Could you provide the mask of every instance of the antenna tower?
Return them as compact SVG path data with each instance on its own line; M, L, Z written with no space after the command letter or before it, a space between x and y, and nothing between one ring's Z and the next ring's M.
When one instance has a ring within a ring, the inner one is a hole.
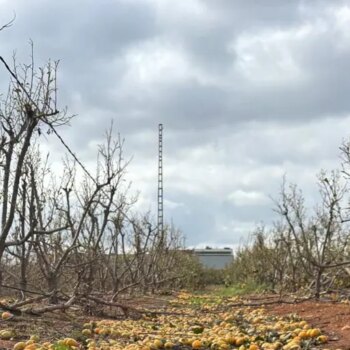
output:
M163 158L162 160L163 154L163 124L159 124L158 128L159 134L159 143L158 164L158 224L157 229L158 235L161 239L162 241L163 237Z

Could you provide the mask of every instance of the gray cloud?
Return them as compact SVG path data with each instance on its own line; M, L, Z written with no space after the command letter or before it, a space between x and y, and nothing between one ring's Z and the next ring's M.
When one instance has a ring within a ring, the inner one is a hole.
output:
M140 207L155 209L156 187L157 123L164 123L166 217L183 229L191 245L207 242L215 244L236 244L254 225L262 220L268 223L275 219L268 197L277 193L282 175L286 172L290 179L304 186L310 203L314 203L317 198L315 175L320 168L331 168L340 164L338 147L346 133L350 114L350 100L347 95L350 87L350 8L347 1L306 0L285 2L278 0L257 1L219 0L208 2L197 0L182 2L163 0L44 1L0 0L0 23L11 17L14 10L17 14L16 25L0 34L0 54L8 58L16 48L19 61L27 61L29 54L28 38L33 38L38 65L50 57L61 60L59 75L60 103L79 116L72 121L72 128L62 128L61 133L84 161L90 164L95 144L102 140L104 131L112 122L126 139L126 155L135 157L128 172L135 189L142 190ZM62 147L52 136L47 136L46 145L57 158L61 157ZM1 82L7 81L6 72L0 68Z

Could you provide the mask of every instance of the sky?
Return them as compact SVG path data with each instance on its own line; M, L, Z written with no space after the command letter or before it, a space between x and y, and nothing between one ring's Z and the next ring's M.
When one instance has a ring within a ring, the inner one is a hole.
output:
M48 59L60 60L58 79L59 105L68 107L69 113L78 115L72 120L71 128L61 128L60 133L83 162L89 166L95 159L95 150L112 120L116 129L125 139L125 155L132 158L127 177L132 183L132 190L139 193L138 210L151 210L156 216L157 182L158 123L164 124L164 184L165 218L183 231L188 246L235 246L246 239L257 224L271 225L277 219L271 198L276 198L284 175L302 188L310 206L318 202L316 175L321 169L330 170L340 166L339 145L350 136L350 1L294 0L188 0L184 1L162 0L0 0L0 25L17 15L12 27L0 33L0 55L9 60L15 50L19 61L28 62L30 54L29 39L34 41L36 63L43 63ZM54 158L65 151L52 135L46 138ZM8 81L7 72L0 66L0 82Z

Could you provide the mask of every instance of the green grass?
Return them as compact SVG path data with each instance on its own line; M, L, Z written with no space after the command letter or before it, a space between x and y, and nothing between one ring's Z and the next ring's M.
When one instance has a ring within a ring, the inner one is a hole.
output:
M252 281L252 282L243 283L231 285L226 287L224 286L219 286L215 287L212 291L212 294L218 296L223 297L227 297L240 296L258 293L260 293L267 289L264 285L259 285Z
M53 345L53 349L56 350L70 350L72 349L68 346L63 344L56 343Z

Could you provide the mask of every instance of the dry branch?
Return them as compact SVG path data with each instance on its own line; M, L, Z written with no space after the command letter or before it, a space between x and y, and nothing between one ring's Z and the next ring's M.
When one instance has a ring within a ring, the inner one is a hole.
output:
M94 301L95 303L112 307L116 307L121 309L126 317L127 316L128 316L130 311L140 314L145 313L149 312L148 311L142 310L137 309L131 306L119 303L113 302L111 302L88 295L89 296L82 297L88 300Z
M0 31L1 31L12 26L16 18L16 14L14 12L14 15L12 19L7 23L3 25L0 27Z
M23 313L25 313L33 315L39 315L43 314L47 312L50 312L58 310L65 310L71 307L76 299L76 297L74 294L66 303L54 305L49 305L39 308L30 308L22 310Z

